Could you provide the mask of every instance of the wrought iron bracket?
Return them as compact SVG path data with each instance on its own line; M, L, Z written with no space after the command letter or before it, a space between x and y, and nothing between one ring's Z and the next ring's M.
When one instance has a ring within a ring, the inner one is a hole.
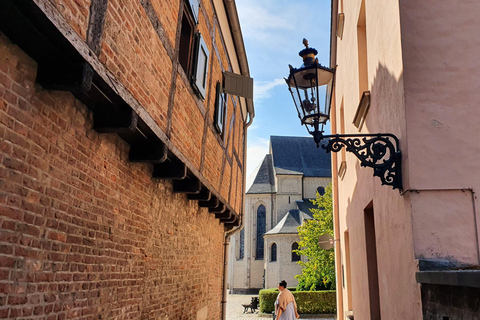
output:
M395 135L387 133L369 134L348 134L326 135L319 131L314 131L312 134L317 145L317 149L322 140L327 140L327 142L322 144L322 148L329 152L340 152L344 146L347 151L353 153L361 162L361 166L373 168L375 176L379 177L382 181L382 185L388 185L393 187L393 189L402 189L401 160L402 157L399 148L399 140Z

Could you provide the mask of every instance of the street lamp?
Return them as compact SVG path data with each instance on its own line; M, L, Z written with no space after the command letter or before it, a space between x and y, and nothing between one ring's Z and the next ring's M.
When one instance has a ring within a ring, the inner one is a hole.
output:
M290 65L290 73L286 81L297 111L301 123L313 137L318 148L322 140L328 140L322 147L327 152L339 152L344 146L347 152L351 152L360 160L363 167L370 167L374 169L374 176L378 176L384 185L389 185L396 189L402 189L401 165L401 152L399 148L399 139L394 135L389 133L365 134L346 134L324 135L323 127L329 119L334 81L335 70L320 65L315 57L318 52L313 48L309 48L307 39L302 39L305 48L298 53L304 59L301 68L295 68Z
M290 69L290 73L288 79L286 79L287 84L302 124L306 127L308 132L313 135L318 147L321 137L317 134L323 132L323 127L329 118L334 77L335 70L320 65L315 57L318 53L316 49L309 47L307 39L303 39L303 44L307 47L298 53L303 59L303 63L301 67L297 69L289 65ZM320 101L320 97L325 98L324 102Z

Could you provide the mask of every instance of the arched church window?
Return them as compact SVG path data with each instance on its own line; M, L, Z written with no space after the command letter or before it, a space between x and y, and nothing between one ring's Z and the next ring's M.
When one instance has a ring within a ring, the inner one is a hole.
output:
M244 230L243 228L240 232L240 241L239 249L240 247L239 254L239 260L242 260L244 257Z
M297 242L294 242L292 245L292 261L300 261L300 255L293 250L298 250L299 248L299 246Z
M264 205L260 205L257 210L257 222L256 243L256 259L263 259L264 257L264 241L263 236L266 231L266 209Z
M271 246L271 254L270 261L273 262L277 261L277 247L276 243L273 243Z
M318 186L317 191L320 196L323 196L325 193L325 188L323 187L319 187Z

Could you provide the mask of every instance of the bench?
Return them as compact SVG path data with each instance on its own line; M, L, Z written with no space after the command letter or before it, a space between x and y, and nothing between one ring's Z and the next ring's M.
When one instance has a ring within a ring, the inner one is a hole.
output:
M244 312L242 313L246 313L250 308L250 312L253 313L258 309L259 302L259 298L257 297L252 297L251 302L248 304L242 304L243 308L244 306Z

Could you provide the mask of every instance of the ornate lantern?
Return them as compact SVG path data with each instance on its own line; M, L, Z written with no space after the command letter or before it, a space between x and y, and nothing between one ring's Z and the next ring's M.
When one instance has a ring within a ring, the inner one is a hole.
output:
M318 54L317 50L308 46L308 41L303 38L304 49L298 53L303 59L303 63L301 67L297 69L289 65L290 69L289 77L285 79L298 113L301 122L307 129L310 134L314 135L315 140L318 144L321 139L317 141L316 135L319 137L315 132L323 133L323 127L329 119L335 70L319 65L318 59L314 57Z
M346 134L324 135L323 127L329 119L333 90L335 70L320 65L315 57L318 52L313 48L309 48L307 39L303 39L303 44L307 47L298 53L303 59L303 65L297 69L289 65L290 73L286 81L302 124L313 137L318 148L321 141L325 139L326 143L321 146L328 152L338 152L345 147L346 151L353 153L361 162L361 166L374 168L374 176L379 177L383 184L392 186L394 188L402 189L401 163L401 152L399 148L399 140L395 135L388 133L362 134Z

